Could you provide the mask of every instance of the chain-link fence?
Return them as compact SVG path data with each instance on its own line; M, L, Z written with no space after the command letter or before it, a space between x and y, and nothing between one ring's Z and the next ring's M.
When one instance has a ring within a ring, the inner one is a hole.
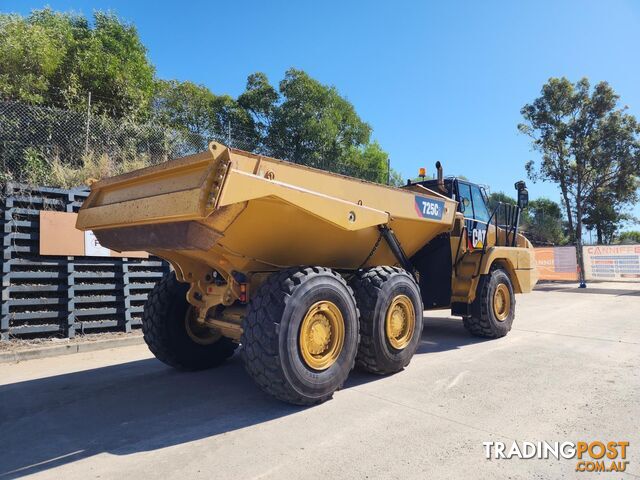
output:
M48 107L34 106L16 102L0 102L0 183L11 181L41 186L70 188L81 184L88 179L110 176L205 150L209 141L216 140L232 147L268 155L264 148L256 147L255 132L248 133L230 124L219 134L205 136L182 129L174 129L155 123L136 123L123 119L118 120L91 114L90 110L80 112ZM350 176L386 183L388 175L378 169L368 169L361 166L337 162L331 159L316 162L298 161L301 163Z
M2 179L29 183L40 180L47 181L49 186L72 186L55 184L61 182L60 178L45 175L57 167L61 175L61 169L76 170L85 169L87 174L96 173L112 174L119 173L128 166L143 166L157 163L206 149L208 139L190 132L174 130L151 124L139 124L124 120L114 120L109 118L55 108L39 107L12 102L0 102L0 161Z

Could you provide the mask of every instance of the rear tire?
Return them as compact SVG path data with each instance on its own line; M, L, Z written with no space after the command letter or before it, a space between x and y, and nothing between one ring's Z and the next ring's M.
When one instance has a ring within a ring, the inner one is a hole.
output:
M250 301L244 322L242 340L245 369L263 391L285 402L298 405L311 405L320 403L332 397L333 393L342 386L353 367L358 345L358 312L352 291L341 276L327 267L296 267L273 273L259 288ZM325 318L323 313L314 314L317 304L329 306L333 313ZM305 329L309 320L318 322L317 329ZM312 345L309 349L303 348L303 339L309 337ZM320 336L318 343L313 343L315 332ZM307 336L301 336L303 331L307 332Z
M238 345L228 338L216 335L208 329L204 328L194 331L195 327L187 327L187 323L192 326L193 307L187 302L186 297L189 285L178 281L174 272L169 272L158 282L149 295L142 316L142 328L144 335L144 339L154 356L164 363L179 370L193 371L211 368L219 365L232 356Z
M423 324L423 306L419 288L413 278L405 270L395 267L381 266L358 271L350 283L355 293L357 303L360 310L360 325L361 339L355 365L366 371L378 374L386 374L398 372L409 364L421 339ZM404 326L397 328L397 339L387 327L389 322L393 320L394 311L400 320L404 319L407 323L406 332L402 330Z
M478 284L476 298L471 307L472 316L463 319L464 327L473 335L486 338L499 338L505 336L511 329L515 314L515 298L512 283L508 275L503 269L495 268L487 275L482 276Z

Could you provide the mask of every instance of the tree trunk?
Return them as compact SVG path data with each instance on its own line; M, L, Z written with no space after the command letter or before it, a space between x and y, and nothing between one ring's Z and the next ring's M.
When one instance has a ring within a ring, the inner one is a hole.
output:
M598 223L598 225L596 225L597 237L597 244L599 245L603 245L604 243L603 236L603 232L601 227Z
M575 237L575 231L573 222L573 218L571 208L571 204L565 187L561 187L562 194L565 206L567 217L569 227L569 231L570 237Z

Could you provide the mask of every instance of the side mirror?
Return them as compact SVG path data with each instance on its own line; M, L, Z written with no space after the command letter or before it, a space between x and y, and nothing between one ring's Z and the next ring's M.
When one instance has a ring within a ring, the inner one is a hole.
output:
M526 183L523 181L518 181L515 185L517 192L517 201L519 209L523 209L527 207L529 202L528 196L528 192L526 188Z

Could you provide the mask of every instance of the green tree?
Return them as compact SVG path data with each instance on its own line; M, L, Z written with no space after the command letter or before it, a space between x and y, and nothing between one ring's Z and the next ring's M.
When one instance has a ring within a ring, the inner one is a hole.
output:
M266 142L267 147L276 157L323 168L328 167L332 164L341 163L352 153L352 149L365 146L369 141L371 130L370 126L360 119L351 103L339 95L336 89L322 84L302 71L292 68L287 71L279 87L282 102L275 106Z
M141 117L147 115L154 92L154 69L146 57L146 49L140 40L136 28L121 21L112 13L94 12L94 28L90 30L88 38L81 42L75 57L68 60L77 63L77 72L82 90L92 92L98 110L119 117L129 115Z
M616 233L621 227L623 223L635 221L633 217L629 212L625 211L628 206L638 200L635 188L631 185L624 187L615 187L611 189L598 191L594 197L592 202L586 206L585 211L584 223L586 228L591 231L596 231L597 244L608 244L612 242ZM620 179L625 182L634 181L633 177Z
M348 175L357 176L375 182L385 184L390 183L391 179L388 163L389 159L388 154L382 149L377 141L358 147L352 147L340 160L338 172Z
M72 13L59 13L45 7L26 16L0 14L0 99L21 101L39 105L56 106L85 111L90 92L93 112L136 122L150 118L179 132L176 144L186 139L190 149L202 148L209 139L217 139L235 147L385 183L402 183L388 165L388 156L378 143L370 141L371 127L358 116L352 104L333 87L322 84L301 70L290 68L276 90L263 73L257 72L248 77L245 91L236 99L228 95L217 95L206 87L189 82L157 80L135 27L122 21L112 13L96 12L91 23L84 16ZM50 120L50 129L56 127L55 120ZM169 142L176 140L168 134Z
M134 26L124 23L113 14L101 12L94 13L94 27L90 26L86 18L76 14L55 12L48 8L35 10L28 16L0 14L0 96L6 100L17 100L37 104L62 106L73 109L86 109L88 92L92 93L93 111L120 117L124 116L143 117L147 115L154 90L154 69L146 57L146 49L140 40Z
M503 192L493 192L488 197L488 207L490 214L497 208L500 203L504 203L513 205L517 204L516 200L512 197L508 195Z
M269 82L267 76L261 72L257 72L248 76L245 91L238 98L238 105L246 111L250 116L252 120L253 126L260 135L262 143L266 139L276 107L280 99L280 95Z
M549 181L557 184L560 190L571 239L576 244L577 260L580 267L580 282L584 285L584 266L581 249L584 221L588 207L595 204L599 192L626 187L625 178L637 179L640 168L640 145L638 141L639 127L635 118L618 107L619 97L606 82L599 82L592 90L586 77L574 84L565 78L552 78L542 87L541 96L522 108L524 123L518 125L519 130L531 138L533 147L542 154L539 165L532 161L525 164L531 180Z
M174 80L167 81L159 80L156 85L156 91L153 106L154 115L155 119L165 125L180 129L203 136L211 136L217 126L214 122L214 105L216 97L207 87L189 82L181 82Z
M621 244L640 244L640 231L626 231L619 234L616 240L616 243Z
M402 176L401 173L392 168L390 170L389 180L389 184L390 186L399 187L403 186L407 183L406 182Z
M217 132L222 132L216 137L233 147L239 148L244 150L253 151L260 150L262 136L260 132L257 128L253 118L249 112L240 106L238 102L229 95L221 95L216 97L214 104L214 124Z
M563 228L562 210L559 204L547 198L540 198L530 202L526 210L526 219L523 226L527 233L528 238L533 244L560 245L566 243L566 237Z
M49 10L35 12L27 19L17 15L0 14L0 94L4 100L12 99L35 103L43 103L49 99L49 93L52 88L57 89L59 85L52 85L52 80L63 67L70 44L74 41L70 26L78 19L69 15L55 14Z
M240 106L238 102L228 95L217 96L206 87L189 82L180 82L175 80L165 81L161 80L157 82L155 98L153 104L153 115L154 119L177 130L194 134L202 138L193 137L195 142L204 143L208 140L215 139L248 150L255 150L260 142L260 134L250 113Z

